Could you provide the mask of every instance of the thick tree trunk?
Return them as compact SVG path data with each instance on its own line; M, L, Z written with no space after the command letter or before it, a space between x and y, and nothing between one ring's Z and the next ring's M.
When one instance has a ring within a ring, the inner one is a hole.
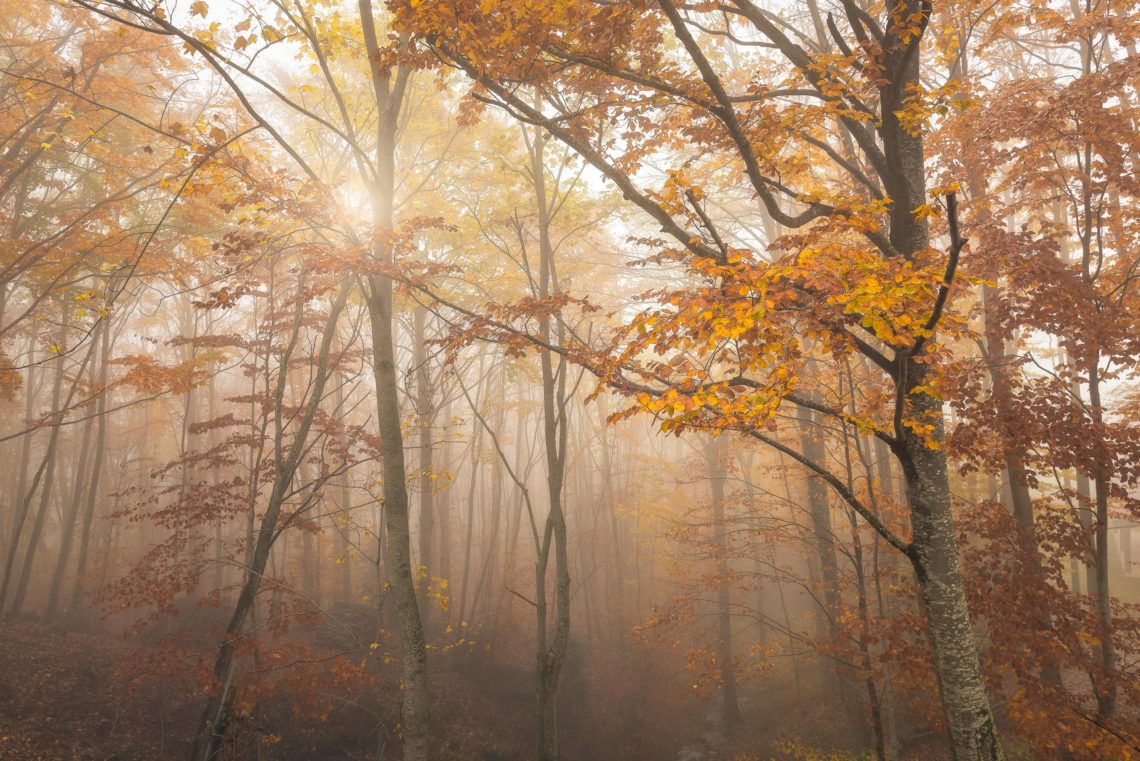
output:
M377 417L381 447L383 480L382 512L387 541L385 570L399 626L404 687L402 711L402 725L405 736L405 761L422 761L428 757L428 698L426 645L417 598L414 570L412 566L409 507L394 349L391 278L374 275L370 280L369 308L372 331L373 368L377 392Z
M1005 753L1000 742L979 664L978 648L973 633L959 564L946 459L943 451L929 447L920 437L908 431L901 446L901 459L909 497L913 540L912 562L918 582L920 596L928 621L936 672L950 729L951 752L955 761L1004 761ZM916 412L932 413L930 419L940 419L939 403L924 396L914 396ZM909 369L915 385L921 381L922 366L915 364ZM933 435L941 441L941 429Z
M942 401L914 391L927 380L927 365L910 350L897 352L895 384L898 388L895 453L902 467L910 509L913 542L910 557L918 582L920 596L926 611L937 676L950 733L950 750L955 761L1004 761L1005 753L999 738L981 671L959 564L946 456L941 444L944 440ZM898 119L911 88L919 84L920 55L917 38L905 44L895 37L884 59L892 80L880 87L882 122L878 129L888 166L883 179L892 201L890 212L890 244L902 255L915 255L928 247L929 239L926 221L915 217L913 210L926 203L925 160L922 132L910 132ZM888 0L887 11L891 19L930 12L920 0ZM926 440L905 423L907 418L935 428Z
M408 492L394 340L393 281L389 274L379 273L368 276L367 305L371 329L373 372L376 391L377 419L382 461L382 513L385 535L385 570L399 625L403 684L402 721L405 761L426 761L429 755L429 706L426 647L412 564ZM411 70L401 65L390 71L381 67L377 30L371 0L358 0L358 10L367 56L369 60L377 114L374 178L370 190L373 229L371 233L372 261L390 268L394 263L393 244L396 140L398 123Z

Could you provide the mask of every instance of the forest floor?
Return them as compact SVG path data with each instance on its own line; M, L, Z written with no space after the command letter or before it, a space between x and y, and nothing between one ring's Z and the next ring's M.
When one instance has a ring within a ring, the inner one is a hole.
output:
M20 621L0 623L0 761L159 761L185 758L204 701L188 680L153 674L154 651L146 642L105 634L70 633L33 623ZM239 749L228 749L224 757L325 761L374 758L384 744L395 745L383 727L397 725L397 709L392 690L376 690L372 702L344 701L347 705L327 712L318 720L299 718L282 701L268 702L253 731L246 731ZM439 699L435 718L448 726L447 737L440 737L440 758L469 758L479 761L508 761L523 749L510 747L511 734L476 725L471 719L481 714L471 703L480 696L456 684L454 669L448 669L452 685L435 685ZM501 705L503 721L524 723L514 707ZM394 686L399 680L393 669L379 679ZM520 708L525 711L530 693L522 691ZM475 754L459 750L460 743ZM389 746L387 757L397 756Z
M168 756L164 744L170 740L165 711L152 709L165 698L159 685L132 690L118 678L118 667L134 650L127 642L104 636L75 633L63 634L32 623L14 622L0 626L0 759L19 761L61 761L65 760L130 761L137 759L161 759Z
M0 761L184 761L203 701L188 681L157 676L145 665L152 654L144 641L105 634L67 633L32 622L0 623ZM743 758L763 760L800 758L798 735L813 725L812 746L833 746L836 718L824 704L794 706L794 691L774 682L752 692L747 713L770 717L761 724L748 722L734 742L709 741L708 702L675 698L686 689L629 660L628 654L616 654L629 679L613 680L613 664L564 674L565 710L561 716L567 761L675 761L679 758ZM531 757L529 657L519 648L503 648L498 659L462 659L438 655L432 676L437 757L442 761L521 761ZM325 761L399 757L389 730L397 721L397 695L382 684L399 684L394 665L364 692L372 698L348 700L316 721L296 717L286 705L266 702L254 730L226 754L227 759L260 758L277 761ZM936 761L942 758L940 741L909 747L905 757Z
M177 652L157 649L150 641L107 634L68 633L28 621L0 622L0 761L184 761L204 700L188 679L155 674L155 662L178 660ZM525 651L504 647L499 660L437 653L431 681L437 757L442 760L511 761L528 757L532 741L529 713L533 699ZM320 717L298 716L293 706L279 700L268 700L242 730L238 748L228 748L225 759L260 758L277 761L350 761L368 758L398 758L398 746L392 730L398 722L398 675L395 664L387 666L355 696L338 696L335 707L319 709ZM600 758L596 745L572 756L573 761ZM606 731L596 736L583 732L586 747L605 740ZM571 709L566 722L576 724L588 718ZM614 758L630 758L628 746L617 749ZM638 743L638 737L627 735L629 744ZM301 695L309 685L301 684L296 691Z
M145 641L104 634L67 633L27 621L0 624L0 761L162 761L166 759L185 760L204 699L194 689L190 679L155 673L155 662L172 656ZM225 751L225 758L306 759L321 760L371 758L383 741L375 727L397 722L394 702L384 700L383 691L373 703L327 712L321 721L297 717L281 701L269 702L256 720L256 729L243 728L239 748ZM441 706L442 715L451 714L447 706Z

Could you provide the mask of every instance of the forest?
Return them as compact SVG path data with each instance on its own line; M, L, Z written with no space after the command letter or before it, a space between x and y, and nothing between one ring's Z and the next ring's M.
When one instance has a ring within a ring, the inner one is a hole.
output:
M1115 0L0 0L0 760L26 761L1140 761L1140 1Z

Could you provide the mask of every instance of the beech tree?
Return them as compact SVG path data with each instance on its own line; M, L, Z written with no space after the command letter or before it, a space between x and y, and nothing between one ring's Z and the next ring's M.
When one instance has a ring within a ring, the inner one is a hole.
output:
M234 27L236 34L220 47L217 22L196 28L191 19L210 13L205 2L191 6L189 20L173 19L162 6L144 9L127 2L76 3L104 18L181 42L189 52L201 57L235 95L251 121L269 135L311 181L323 180L297 145L279 130L252 99L251 92L266 93L278 104L297 112L345 150L367 196L370 224L366 229L342 228L341 233L368 251L367 262L359 274L370 316L377 419L385 475L382 504L387 544L385 567L401 629L405 687L404 706L405 751L407 759L427 758L428 705L425 645L411 554L408 494L395 354L392 267L399 241L395 208L397 141L412 71L403 41L388 42L378 34L379 21L370 2L362 0L354 21L356 49L349 62L367 73L368 90L353 84L349 94L333 67L342 54L315 26L313 8L277 6L273 21L251 14ZM296 40L315 67L332 111L307 106L303 100L279 89L254 69L255 51L288 40ZM364 94L369 98L375 134L365 139L347 104Z
M819 474L911 561L925 606L956 759L1005 758L982 678L957 556L938 384L938 342L963 245L954 188L938 188L928 196L923 136L932 103L920 79L923 41L934 9L918 3L891 3L878 19L852 3L844 6L847 34L829 17L834 52L802 43L803 33L751 2L724 4L629 3L617 6L584 2L538 7L503 4L490 13L475 3L401 5L399 20L445 60L464 70L476 87L475 97L497 104L522 121L539 125L574 149L678 244L667 252L684 258L710 285L668 293L666 307L643 314L610 374L629 380L646 410L666 416L666 428L739 429L786 452L788 448L765 433L765 425L784 400L841 419L845 413L797 396L795 387L805 352L798 335L814 336L832 354L860 353L878 366L895 391L884 422L864 421L891 447L906 480L910 509L910 540L887 527L832 474L800 452L788 453ZM731 246L706 208L707 189L692 182L686 169L711 155L720 156L747 182L770 218L791 231L773 243L793 252L769 265L752 251ZM776 55L757 54L750 78L737 83L717 64L721 49L756 42ZM678 154L663 185L648 189L635 173L658 145L668 145ZM625 365L648 349L678 360L680 373ZM931 246L929 223L936 216L944 198L948 229L943 247ZM610 141L605 126L637 127L636 141ZM519 83L542 93L537 107L518 91ZM833 168L821 182L809 168L820 163ZM581 95L587 106L568 107L567 91Z
M1140 746L1140 589L1133 541L1140 516L1140 348L1137 344L1137 6L1133 3L811 0L583 0L189 1L0 0L0 642L0 757L373 758L853 759L1134 759Z

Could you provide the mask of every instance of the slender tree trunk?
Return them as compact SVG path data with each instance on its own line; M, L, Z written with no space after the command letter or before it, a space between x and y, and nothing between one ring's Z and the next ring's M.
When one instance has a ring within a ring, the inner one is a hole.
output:
M353 547L350 534L352 525L352 500L350 475L347 471L339 478L338 501L337 508L339 512L336 523L340 539L339 550L341 563L338 601L349 604L352 600L352 562ZM338 414L344 414L344 380L342 376L334 392L334 401Z
M602 459L602 492L599 509L603 510L609 531L609 556L607 564L609 568L607 590L609 596L610 632L619 636L625 631L625 596L626 579L623 549L622 534L617 513L613 462L614 458L608 433L607 420L609 416L607 394L602 394L598 397L599 425L598 435ZM625 638L620 636L619 643L625 645Z
M498 556L498 539L500 515L502 511L503 483L503 469L499 463L488 464L491 471L491 493L488 509L489 530L480 552L483 558L471 605L471 618L479 617L479 602L485 591L487 595L485 606L492 615L487 617L492 619L494 610L493 606L494 602L491 592L495 571L495 563ZM498 412L496 419L492 424L494 431L501 427L503 406L500 402L497 406ZM494 629L494 621L489 628Z
M52 391L52 426L44 458L26 496L22 510L25 516L41 482L40 500L9 612L12 617L17 617L21 613L32 573L35 558L46 522L50 499L54 484L54 474L57 458L57 449L62 429L56 414L70 407L79 388L78 378L84 373L95 349L93 341L78 370L76 381L72 383L66 397L61 404L61 394L64 370L62 353L57 361L57 372ZM11 567L15 554L15 543L19 537L18 530L13 536L3 584L0 588L0 602L4 601L11 579Z
M425 570L421 586L421 594L425 595L430 584L432 575L436 570L433 554L433 538L435 529L434 482L433 418L435 414L427 354L426 322L427 310L418 305L413 312L413 329L414 371L416 394L415 404L418 431L419 469L419 563Z
M542 405L549 508L536 571L536 621L538 628L537 670L538 674L537 702L538 706L537 761L555 761L560 757L556 716L556 697L559 677L566 657L570 625L570 578L566 521L563 509L563 489L565 474L568 429L566 384L568 369L565 357L561 354L556 372L551 351L540 351L543 396ZM551 218L545 183L544 147L546 135L538 128L531 149L531 172L537 208L540 257L538 296L544 299L559 291L550 232ZM555 617L553 630L548 639L546 577L552 550L554 557L555 587L554 593ZM542 341L561 340L561 330L556 338L552 336L550 318L543 316L539 321L539 336Z
M440 434L442 452L441 461L441 469L447 481L442 484L436 506L439 530L437 556L439 576L451 583L451 517L452 461L453 453L449 438L450 434L450 405L444 407L442 417L444 422Z
M275 393L276 415L273 433L274 465L272 489L249 556L245 577L215 661L214 672L217 684L208 701L200 726L204 729L196 736L190 757L196 761L213 761L219 757L235 689L237 662L236 646L243 635L247 621L252 611L274 545L280 535L278 531L283 507L290 494L307 447L308 438L329 378L329 359L337 322L347 300L347 286L341 288L330 309L314 364L312 387L289 444L285 446L281 415L287 378L300 327L301 310L297 315L289 345L281 356Z
M1093 478L1095 489L1095 589L1096 611L1100 626L1100 672L1097 687L1097 718L1102 721L1110 719L1115 713L1118 688L1116 674L1116 657L1113 639L1113 628L1109 579L1110 563L1108 499L1110 472L1108 463L1097 462ZM1095 428L1099 431L1103 425L1103 413L1099 361L1099 351L1091 358L1088 373L1089 402Z
M60 547L49 590L48 600L44 615L44 622L54 622L57 617L64 579L71 556L71 549L74 542L81 504L90 489L87 464L96 427L98 423L97 416L91 416L84 424L79 456L76 465L72 492L65 501L65 514L61 517L60 528ZM95 368L91 368L93 376Z
M483 431L479 424L478 417L474 416L472 422L473 427L470 448L470 475L466 503L466 519L464 523L463 565L462 580L459 592L459 619L466 620L468 608L468 593L469 583L473 578L472 559L475 531L476 512L475 507L481 473L480 450ZM481 384L486 380L483 374L483 362L480 358L479 375ZM477 389L475 399L477 405L481 397L481 391Z
M839 599L838 574L834 537L831 521L827 485L819 478L809 473L806 480L807 505L814 538L824 594L826 631L835 636L835 618L838 612ZM820 435L820 421L807 409L799 408L798 413L801 430L801 450L809 460L819 463L826 461L826 454L824 443Z
M9 503L16 508L14 515L10 516L12 523L7 528L4 544L10 548L5 555L5 567L9 566L17 547L20 532L26 519L26 511L24 502L28 481L32 446L35 436L30 431L21 437L18 476L14 483L14 491L10 491ZM25 380L25 394L24 415L22 423L25 427L32 425L37 395L34 382L37 375L36 370L34 344L30 344L28 351L29 366ZM0 594L0 609L3 608L4 599Z
M68 607L68 621L74 621L80 612L87 568L92 527L96 506L101 498L99 488L102 480L106 453L107 425L107 400L108 362L112 348L109 318L104 324L101 338L102 344L98 380L100 394L96 411L98 424L95 446L95 458L92 469L91 481L87 493L81 529L76 571Z
M704 449L712 496L714 554L718 579L717 646L717 659L724 702L724 719L729 726L739 725L741 718L734 661L732 628L731 567L728 550L725 483L727 476L724 461L725 455L723 441L718 437L711 437L706 443Z

